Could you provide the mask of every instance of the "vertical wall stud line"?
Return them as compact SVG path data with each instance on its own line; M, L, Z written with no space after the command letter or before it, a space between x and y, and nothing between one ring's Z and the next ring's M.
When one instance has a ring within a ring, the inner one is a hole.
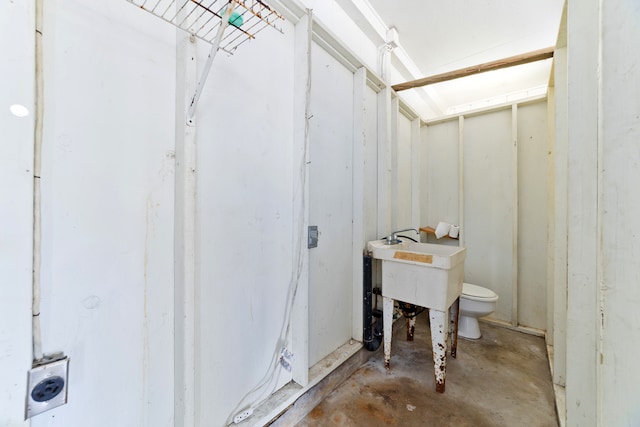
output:
M430 165L430 155L431 151L430 144L430 134L429 125L422 121L421 126L421 140L420 140L422 150L420 151L421 163L421 174L425 174L425 178L421 180L421 186L423 183L425 187L421 187L421 193L422 197L421 204L421 213L423 221L422 226L426 226L431 223L429 209L431 196L430 187L431 176ZM422 147L423 142L425 147Z
M392 91L388 83L391 79L391 51L388 45L385 44L379 47L380 73L383 81L386 85L378 94L377 98L378 102L378 161L377 165L378 187L378 214L377 218L378 224L378 237L382 237L391 232L390 215L389 205L391 200L390 197L390 188L391 184L389 168L390 166L390 152L392 125L391 101L392 95Z
M352 311L352 338L358 341L363 341L363 330L362 326L363 312L362 296L363 292L363 272L362 257L364 246L364 155L366 121L365 112L365 93L367 86L367 73L364 67L357 70L354 74L353 107L353 148L352 159L353 165L352 169L353 199L352 218L353 216L352 229L353 284Z
M459 157L458 166L459 180L458 187L459 221L460 230L459 231L459 246L463 247L466 245L465 238L465 223L464 210L465 206L464 201L465 197L464 172L464 116L460 115L458 119L458 141Z
M421 183L420 178L421 174L420 169L420 162L421 158L420 153L420 134L421 122L420 118L416 118L411 121L411 206L411 227L421 228L420 217L421 219L420 193L421 189L420 184Z
M197 165L196 148L196 128L195 121L185 122L185 111L197 83L197 54L194 36L185 36L182 31L176 31L177 59L176 110L176 149L174 254L175 258L174 285L175 334L174 339L174 370L175 380L174 397L175 425L179 427L197 426L197 391L198 386L196 354L198 344L197 327L196 234L196 169Z
M547 283L546 290L547 294L546 319L546 328L545 337L547 346L554 346L554 326L553 322L554 310L554 291L555 287L554 276L555 265L554 248L556 247L555 236L555 221L554 216L555 208L554 204L555 192L555 188L554 183L556 179L555 174L555 135L554 131L555 121L555 87L550 85L548 89L547 110L547 153L546 157L547 163L547 210L546 214L547 226L547 246L546 244L547 256L546 260L547 266L547 273L546 277Z
M378 125L377 158L377 208L378 212L377 217L377 237L381 238L390 232L388 204L389 200L388 158L390 138L389 134L390 122L390 89L387 87L378 93Z
M565 4L562 17L556 52L554 56L554 94L555 102L554 127L551 131L554 135L554 150L553 155L554 177L554 198L553 202L554 242L552 255L554 259L553 286L553 331L554 335L553 344L553 383L565 388L567 337L566 331L567 325L567 249L568 245L567 226L567 218L568 196L567 192L568 172L569 168L567 159L568 147L568 125L567 104L568 100L567 65L567 4ZM559 417L562 422L566 421L566 409L562 407L559 411Z
M600 407L598 396L598 326L599 318L597 250L598 182L598 101L600 63L598 51L601 40L600 25L600 0L567 1L567 79L568 83L567 133L568 137L567 228L567 259L566 402L567 425L578 425L581 420L588 420L597 425ZM616 405L616 409L623 407Z
M391 229L394 230L405 226L398 224L398 201L399 197L398 172L399 167L398 162L398 117L400 113L399 110L399 99L393 95L391 100L390 123L390 155L387 170L391 177L391 197L390 201L391 221Z
M596 405L597 425L605 425L604 414L605 397L604 392L605 386L604 369L605 307L605 291L604 274L605 262L603 253L604 249L604 236L603 231L605 210L603 197L604 189L604 150L603 146L604 132L603 128L604 114L604 95L602 70L604 62L603 52L604 46L604 18L603 11L605 0L598 0L598 38L597 67L598 71L596 75L597 81L596 97L597 101L597 127L596 148L597 152L596 163L596 174L597 188L596 201L597 205L596 212L596 275L597 281L596 285L597 293L597 334L596 393Z
M518 222L519 216L518 207L519 203L518 196L518 141L518 104L512 104L512 156L513 178L513 202L512 225L512 307L511 322L514 327L518 327L518 236Z
M293 380L304 387L309 383L309 359L308 355L309 345L309 252L303 242L306 242L306 233L309 223L309 126L311 79L311 60L312 10L306 9L307 14L301 18L295 26L294 83L294 104L293 162L294 179L293 194L293 235L294 259L292 265L292 280L298 281L291 309L291 347L296 357L292 370Z

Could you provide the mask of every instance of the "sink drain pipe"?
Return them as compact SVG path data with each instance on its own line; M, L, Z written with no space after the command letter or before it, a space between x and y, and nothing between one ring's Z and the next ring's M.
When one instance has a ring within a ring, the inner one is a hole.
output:
M374 330L372 301L373 289L372 267L373 257L368 255L363 255L363 303L364 307L363 312L363 339L365 348L370 351L374 351L378 349L382 341L383 336L382 317L378 318L375 324L375 330Z

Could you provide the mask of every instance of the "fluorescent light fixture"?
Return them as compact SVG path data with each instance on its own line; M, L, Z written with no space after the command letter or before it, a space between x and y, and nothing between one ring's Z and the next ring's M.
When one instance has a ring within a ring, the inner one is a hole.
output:
M24 106L20 104L14 104L10 106L10 109L11 113L18 117L25 117L29 115L29 110Z

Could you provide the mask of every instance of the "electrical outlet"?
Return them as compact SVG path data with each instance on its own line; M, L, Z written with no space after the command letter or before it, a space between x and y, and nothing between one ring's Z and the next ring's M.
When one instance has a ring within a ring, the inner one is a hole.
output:
M253 409L249 408L237 414L234 418L234 423L237 424L241 423L243 421L249 417L253 414Z
M68 379L68 370L69 358L61 354L50 356L35 365L28 373L27 403L25 416L27 419L46 411L67 403Z

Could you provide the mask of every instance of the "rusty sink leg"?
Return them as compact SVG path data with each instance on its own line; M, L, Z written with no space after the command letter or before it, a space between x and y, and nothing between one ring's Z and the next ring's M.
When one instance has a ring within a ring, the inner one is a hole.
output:
M393 318L394 302L393 298L383 297L383 342L384 352L385 368L390 370L391 343L392 329Z
M446 367L446 361L448 329L447 312L439 311L431 308L429 311L433 353L436 389L436 392L444 393L445 389Z
M453 303L449 309L450 324L450 328L449 332L451 337L451 356L456 359L457 353L458 331L459 309L459 303L460 301L458 297Z

